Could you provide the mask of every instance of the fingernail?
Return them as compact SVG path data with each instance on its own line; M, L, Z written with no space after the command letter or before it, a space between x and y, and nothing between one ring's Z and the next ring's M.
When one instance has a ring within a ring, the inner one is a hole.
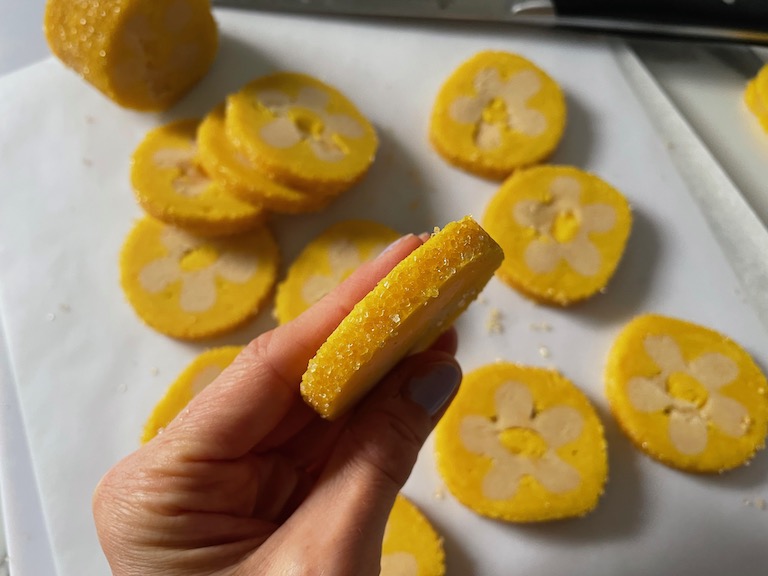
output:
M427 371L421 374L416 374L410 381L408 385L408 393L411 400L420 406L432 416L439 412L452 396L459 385L462 377L460 369L455 364L447 362L440 362L430 366Z
M414 234L408 234L401 237L390 244L378 255L381 256L391 251L403 243L414 237Z
M419 234L418 238L424 242L425 242L430 239L430 238L432 234L428 232L424 232L420 234Z

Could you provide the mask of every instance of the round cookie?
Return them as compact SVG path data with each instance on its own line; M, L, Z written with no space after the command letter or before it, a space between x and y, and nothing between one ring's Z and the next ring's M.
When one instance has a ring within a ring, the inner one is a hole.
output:
M407 499L402 494L398 494L386 525L383 542L380 576L443 576L445 572L445 557L441 538L421 512Z
M503 184L491 200L486 210L483 225L504 250L505 260L498 272L499 277L524 294L540 302L564 306L588 298L605 287L621 259L631 227L632 217L629 204L618 191L596 176L572 167L560 166L541 166L516 173Z
M303 190L324 191L335 191L348 188L363 177L373 161L378 144L374 129L368 121L345 96L333 88L307 75L292 73L277 73L253 81L227 99L226 134L240 151L264 173L274 180Z
M436 429L435 446L438 469L448 488L459 501L479 514L512 522L537 522L585 515L596 506L607 478L606 444L602 425L588 399L569 381L555 371L500 362L480 368L465 376L456 397Z
M141 444L148 442L157 435L182 411L193 398L209 384L214 381L242 350L243 346L228 346L208 350L200 354L190 363L170 386L163 397L152 411L144 427L141 438Z
M432 145L447 161L464 170L493 179L502 179L517 169L541 162L555 150L563 134L566 120L566 103L560 87L546 73L531 62L517 55L503 52L486 51L478 54L462 64L448 79L439 91L432 113L429 133Z
M215 58L218 42L217 27L211 12L210 0L75 0L47 0L44 20L44 32L52 52L65 64L119 105L140 110L163 110L171 106L205 75Z
M137 201L148 214L166 223L181 227L196 234L213 236L238 233L252 229L260 225L265 217L261 206L250 204L230 194L226 186L208 176L198 163L195 142L198 120L181 120L157 128L149 132L133 154L131 166L131 181Z
M652 457L669 466L690 472L707 473L720 472L745 464L764 446L768 425L768 383L763 373L745 350L727 337L713 330L684 321L657 315L645 315L636 318L626 325L617 338L611 350L606 367L606 393L613 413L623 430L636 446Z
M159 332L178 339L194 340L216 336L236 328L258 313L274 285L279 257L277 245L266 227L238 236L221 239L203 239L149 218L145 218L136 223L122 249L120 261L122 287L130 304L145 323Z
M335 197L336 192L311 192L294 189L274 181L260 172L257 167L238 151L226 136L225 119L225 109L223 105L217 107L206 116L200 125L197 132L198 158L205 170L215 178L225 183L230 191L243 200L265 208L273 212L292 214L315 211L325 208Z
M484 287L503 258L502 251L489 235L469 216L447 225L395 266L387 276L357 304L316 353L303 376L300 388L303 399L324 418L332 420L341 415L359 400L406 355L425 349L466 309Z
M361 264L376 257L380 252L399 237L399 233L384 225L369 220L351 220L338 223L328 229L307 245L290 267L284 281L278 285L275 301L275 317L280 325L295 318L327 294L347 277Z

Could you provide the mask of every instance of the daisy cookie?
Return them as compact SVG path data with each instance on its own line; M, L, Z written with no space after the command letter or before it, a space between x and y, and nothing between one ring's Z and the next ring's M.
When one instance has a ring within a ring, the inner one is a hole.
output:
M303 399L323 417L332 420L341 415L361 398L406 355L425 349L469 306L490 279L503 258L501 250L489 235L469 216L447 225L404 259L359 302L315 354L303 376L300 388Z
M279 256L277 245L268 229L263 227L249 233L223 239L204 239L145 217L135 225L124 244L121 255L121 284L128 300L138 315L145 323L159 332L175 338L193 340L216 336L236 328L258 313L274 285Z
M430 126L430 139L435 149L449 162L470 172L493 179L502 179L518 168L542 162L554 151L562 136L566 120L566 104L561 88L545 72L526 59L510 53L487 51L476 55L461 65L449 78L440 90L433 109Z
M713 330L677 319L656 315L645 315L634 319L622 330L611 349L606 369L606 393L613 413L623 430L638 447L652 457L671 467L698 473L721 472L747 463L764 444L768 427L768 383L760 369L745 350L727 337Z
M131 182L138 202L147 213L157 219L202 235L221 235L237 233L252 229L261 224L264 214L260 206L250 204L230 194L226 185L210 178L198 162L195 140L198 120L182 120L159 127L149 132L133 154L131 166Z
M616 190L598 177L575 168L563 166L542 166L519 172L506 181L490 201L484 217L484 226L504 250L505 259L497 274L508 284L537 301L565 306L589 297L605 287L620 261L631 227L631 210L625 198Z
M278 285L275 301L275 317L280 325L295 318L323 297L339 284L363 263L374 258L385 248L401 235L397 232L379 223L365 220L352 220L339 223L329 228L307 245L289 269L285 280Z
M537 522L585 515L596 506L607 478L607 451L602 425L588 399L569 381L555 371L506 363L497 363L480 368L465 376L456 397L436 429L435 447L438 468L449 489L459 501L481 515L512 522Z
M333 192L324 192L302 191L281 184L264 175L251 161L238 151L226 136L225 121L225 109L223 105L217 107L206 116L197 131L198 158L201 164L210 175L224 183L231 192L243 200L265 208L272 212L292 214L315 211L325 208L337 195Z
M424 515L407 499L398 493L386 525L382 549L381 568L380 576L443 576L445 572L445 558L441 539Z
M226 116L227 135L241 153L272 179L301 190L324 191L336 191L347 188L361 179L373 162L378 143L374 129L368 121L346 97L335 89L307 75L292 73L278 73L255 80L228 98Z
M155 407L149 417L144 427L141 439L142 444L146 443L160 433L187 405L196 395L217 378L225 368L229 366L243 348L242 346L228 346L208 350L202 353L191 362L171 385L164 396Z
M205 75L215 58L218 42L217 27L211 12L210 0L47 0L44 20L44 32L52 52L65 64L119 105L140 110L164 110L174 103Z

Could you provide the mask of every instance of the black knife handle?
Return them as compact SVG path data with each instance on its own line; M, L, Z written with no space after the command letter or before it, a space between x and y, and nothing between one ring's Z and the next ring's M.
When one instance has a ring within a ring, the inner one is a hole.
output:
M634 21L649 24L658 24L667 26L698 27L755 31L768 33L768 0L734 0L729 2L724 0L554 0L557 15L565 18L607 20Z

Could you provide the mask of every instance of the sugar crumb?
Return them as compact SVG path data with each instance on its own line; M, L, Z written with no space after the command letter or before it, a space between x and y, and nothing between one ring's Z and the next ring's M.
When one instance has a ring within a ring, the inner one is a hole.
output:
M150 372L151 372L152 376L158 376L160 372L160 371L157 367L153 367L155 368L152 368Z
M756 498L753 502L754 507L758 509L763 511L768 510L768 503L765 499L761 498Z
M60 303L59 306L59 310L62 312L66 313L71 312L71 307L69 304L65 303Z
M551 332L553 329L552 325L546 322L539 322L537 323L531 323L529 328L533 331L540 332Z
M445 488L442 484L435 489L435 490L433 494L434 499L439 500L444 500L446 495L445 494Z
M118 387L118 390L123 393L125 393L127 390L127 385L125 382L121 382Z
M56 314L52 312L51 312L46 315L46 320L49 322L53 322L56 318Z
M543 345L539 347L539 354L541 357L546 359L551 357L551 352L549 348Z
M492 308L489 313L489 315L486 324L486 329L489 334L502 334L504 331L503 319L503 315L501 311L497 308Z
M489 301L488 298L482 295L480 295L477 300L480 304L484 305L488 304Z

